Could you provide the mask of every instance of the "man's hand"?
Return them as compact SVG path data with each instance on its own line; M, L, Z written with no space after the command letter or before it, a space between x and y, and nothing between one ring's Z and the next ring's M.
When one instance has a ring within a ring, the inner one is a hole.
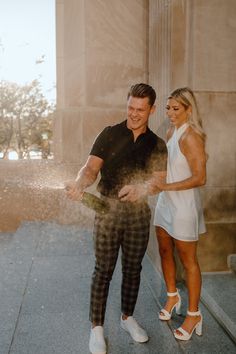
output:
M65 185L66 194L68 198L75 201L79 201L81 200L83 195L83 191L79 188L76 182L77 181L69 181L71 182L66 182Z
M146 196L147 196L147 189L145 184L137 184L135 185L126 185L119 191L118 196L119 197L121 201L125 201L134 202L138 201Z

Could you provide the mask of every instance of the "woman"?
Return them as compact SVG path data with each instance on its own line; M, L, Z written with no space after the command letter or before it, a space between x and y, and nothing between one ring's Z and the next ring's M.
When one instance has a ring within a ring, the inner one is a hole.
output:
M199 116L195 96L190 88L179 88L171 93L167 101L166 110L171 126L167 133L168 162L166 179L158 174L145 184L146 188L139 186L126 186L119 192L123 200L134 200L143 195L145 188L148 194L153 194L158 188L161 192L159 196L155 211L154 221L161 259L162 267L167 290L167 302L159 314L160 320L169 320L174 309L179 313L182 300L176 287L176 267L174 259L174 248L176 248L186 273L186 281L188 292L188 308L187 315L181 327L174 331L174 336L181 340L189 340L195 330L198 335L202 335L202 315L199 309L199 305L201 286L201 275L197 257L197 246L199 234L206 232L198 187L204 185L206 181L206 164L205 141L206 136L202 128L201 120Z

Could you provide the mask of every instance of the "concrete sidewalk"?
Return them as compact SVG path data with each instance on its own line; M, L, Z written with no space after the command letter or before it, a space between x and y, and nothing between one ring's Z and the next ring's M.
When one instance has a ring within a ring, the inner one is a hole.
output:
M0 346L0 354L87 354L90 326L88 319L89 303L90 280L94 264L92 230L82 230L75 226L64 226L53 223L29 222L22 225L14 234L8 233L0 234ZM204 354L223 353L236 353L235 343L214 318L205 306L200 304L204 319L203 336L199 337L194 334L190 342L179 342L174 339L172 332L183 320L183 316L174 316L172 320L167 323L158 320L158 312L165 301L165 290L161 278L154 270L147 255L143 263L143 270L139 296L134 316L147 331L150 337L149 343L137 344L119 327L120 309L120 294L121 272L119 261L111 283L106 315L105 332L109 354L144 354L200 353ZM186 312L186 292L183 286L179 287L184 300L183 311Z

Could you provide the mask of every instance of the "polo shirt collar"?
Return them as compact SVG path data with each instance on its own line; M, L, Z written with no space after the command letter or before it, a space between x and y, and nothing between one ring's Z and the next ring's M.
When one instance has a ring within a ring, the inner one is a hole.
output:
M126 120L122 122L121 125L123 129L125 135L129 135L133 134L132 130L127 127L127 120ZM150 133L150 130L148 126L147 127L146 132L141 134L142 135L146 135Z

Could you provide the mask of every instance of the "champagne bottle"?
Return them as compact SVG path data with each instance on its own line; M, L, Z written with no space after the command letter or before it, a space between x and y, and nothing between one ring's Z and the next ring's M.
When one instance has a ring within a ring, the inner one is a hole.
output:
M98 213L103 214L103 215L107 213L108 212L110 208L109 203L96 196L95 195L88 192L83 192L83 195L81 200L82 204L91 209L92 209Z

